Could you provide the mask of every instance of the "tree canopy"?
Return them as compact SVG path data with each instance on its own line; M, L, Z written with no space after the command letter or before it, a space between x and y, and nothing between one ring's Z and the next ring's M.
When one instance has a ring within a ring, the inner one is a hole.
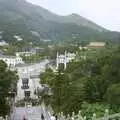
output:
M113 48L115 49L104 50L106 51L96 52L89 60L88 56L86 60L81 60L81 59L68 64L66 70L61 72L55 73L51 71L53 70L46 70L46 71L41 77L41 82L45 84L49 84L53 91L52 100L51 98L50 104L52 105L55 112L59 112L63 111L66 114L74 112L72 111L78 112L82 107L83 102L86 102L90 104L94 104L98 103L98 104L103 106L103 104L110 105L109 108L112 108L112 106L116 106L116 108L119 103L120 105L119 99L120 91L119 87L120 82L119 77L120 79L120 48Z
M16 72L10 71L7 67L6 63L4 63L4 62L0 60L0 117L2 115L3 116L8 114L9 112L9 106L6 98L8 97L8 92L14 89L13 86L15 85L17 78Z

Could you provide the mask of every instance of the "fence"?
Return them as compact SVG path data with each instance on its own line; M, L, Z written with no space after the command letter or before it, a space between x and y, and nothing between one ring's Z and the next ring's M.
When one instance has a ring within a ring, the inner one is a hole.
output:
M6 114L6 117L4 119L1 115L0 117L0 120L9 120L8 116Z
M97 116L94 112L92 117L91 115L91 118L88 120L120 120L120 113L116 113L116 114L109 115L109 111L110 110L106 109L103 117L99 118L97 118ZM71 116L69 114L66 116L65 117L62 111L59 115L58 113L58 119L56 120L87 120L89 119L85 116L82 116L81 111L79 111L79 112L76 116L74 112L73 112ZM50 117L50 114L45 113L49 111L47 111L45 109L43 106L42 110L45 110L44 112L42 111L44 113L46 119L48 120L52 119ZM0 117L0 120L10 120L7 115L6 118Z
M91 120L120 120L120 113L112 114L114 115L109 115L109 113L108 109L106 109L103 117L99 118L98 119L95 113L94 112L92 117L91 115L91 119L88 119ZM73 112L71 117L70 115L64 116L63 113L60 113L58 116L58 120L88 120L87 118L86 116L82 116L81 111L79 111L79 112L76 116L74 112Z

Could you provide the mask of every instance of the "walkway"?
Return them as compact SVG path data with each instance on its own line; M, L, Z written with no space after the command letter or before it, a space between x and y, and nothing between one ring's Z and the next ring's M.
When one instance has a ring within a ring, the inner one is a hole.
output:
M47 112L40 106L38 107L22 107L16 108L14 109L14 113L12 117L12 120L23 120L23 118L26 118L28 120L41 120L41 114L43 114L45 118L45 120L50 120L50 115L47 113L49 112Z

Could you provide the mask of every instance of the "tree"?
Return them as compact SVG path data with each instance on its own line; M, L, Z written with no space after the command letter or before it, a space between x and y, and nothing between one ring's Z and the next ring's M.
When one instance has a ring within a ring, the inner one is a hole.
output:
M103 49L106 51L101 50L99 51L95 51L94 57L87 58L87 60L81 60L72 62L67 65L67 69L56 73L49 71L45 71L47 72L43 73L44 83L49 84L53 91L52 99L50 103L51 105L52 103L55 112L59 112L63 111L66 114L70 114L74 111L77 113L81 108L82 110L82 103L87 100L88 104L95 104L96 102L99 104L103 104L105 103L106 105L110 103L111 104L118 105L120 100L119 99L119 92L120 92L119 88L120 86L117 84L120 84L119 77L120 79L120 52L119 48L115 49L108 49L110 50ZM117 86L111 86L115 84ZM96 105L94 111L98 105ZM115 110L118 112L119 110L120 109ZM115 100L112 99L115 98ZM107 100L106 98L107 95Z
M87 118L88 119L92 119L90 118L94 115L92 114L95 113L97 117L103 117L105 113L105 109L109 109L110 111L109 111L110 113L110 114L114 112L111 110L110 109L110 106L108 104L100 103L93 103L83 102L81 106L81 110L83 111L81 111L84 117L85 115Z
M118 84L114 84L108 87L105 97L106 98L108 103L112 105L120 105L120 83Z
M3 116L8 114L9 113L9 109L10 107L7 102L6 99L7 96L8 98L8 93L10 89L14 89L12 88L16 82L17 78L16 72L13 72L8 69L6 63L4 63L4 62L0 60L0 117L2 115Z

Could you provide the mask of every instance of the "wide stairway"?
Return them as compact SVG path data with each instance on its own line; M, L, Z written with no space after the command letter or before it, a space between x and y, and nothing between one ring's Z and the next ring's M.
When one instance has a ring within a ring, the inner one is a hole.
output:
M13 113L11 117L11 120L23 120L24 118L28 120L41 120L41 114L43 114L45 118L45 120L51 120L49 113L44 109L40 106L36 107L22 107L14 108Z

